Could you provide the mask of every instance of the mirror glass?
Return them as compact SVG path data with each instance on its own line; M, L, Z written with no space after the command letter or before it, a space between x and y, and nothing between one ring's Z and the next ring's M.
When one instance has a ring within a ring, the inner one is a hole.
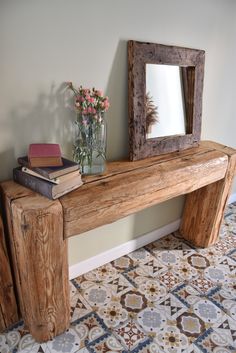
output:
M182 71L181 67L173 65L155 64L146 64L146 108L146 139L166 136L179 135L186 135L186 120L183 85L182 80Z

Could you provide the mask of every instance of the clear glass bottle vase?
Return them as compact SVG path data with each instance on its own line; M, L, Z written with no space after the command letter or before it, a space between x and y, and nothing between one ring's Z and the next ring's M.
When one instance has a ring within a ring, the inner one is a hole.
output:
M88 114L84 115L79 113L75 122L76 128L76 133L73 152L73 156L74 160L80 164L82 174L101 174L105 171L106 163L106 122L103 113L93 114Z

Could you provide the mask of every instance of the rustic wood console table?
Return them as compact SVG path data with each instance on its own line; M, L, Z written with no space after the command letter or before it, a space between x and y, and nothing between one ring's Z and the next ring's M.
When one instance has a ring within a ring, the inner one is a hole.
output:
M24 320L34 338L38 341L45 341L65 331L68 327L70 318L67 241L69 237L111 222L150 206L183 194L187 194L185 206L180 231L184 238L198 246L206 247L216 242L223 214L235 172L236 158L236 150L211 142L201 142L199 147L134 162L123 161L109 163L105 174L98 177L85 177L85 185L53 202L11 181L3 182L1 187L15 274L21 312Z

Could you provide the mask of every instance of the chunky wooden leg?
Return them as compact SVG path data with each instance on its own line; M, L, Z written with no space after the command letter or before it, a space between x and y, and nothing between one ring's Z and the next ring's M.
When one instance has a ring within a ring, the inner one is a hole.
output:
M235 173L236 163L236 157L235 150L215 143L206 142L206 145L222 152L228 155L228 167L224 178L216 182L199 189L187 195L186 198L182 221L180 228L180 232L182 236L196 246L205 247L212 245L218 240L219 232L224 213L225 208L232 184Z
M63 220L62 207L59 201L51 201L21 186L11 182L2 183L3 197L5 208L7 215L8 227L14 265L19 298L20 298L22 315L26 325L34 338L40 342L46 341L63 332L69 327L70 310L69 299L68 258L67 240L63 240Z
M52 201L40 196L36 195L14 200L11 206L13 220L13 236L15 245L17 249L17 256L18 268L21 274L21 289L24 302L24 319L33 337L39 342L46 341L63 332L69 327L70 308L69 303L69 288L67 252L67 242L63 238L63 220L62 207L59 201Z
M8 238L8 242L10 246L12 266L13 266L15 284L17 289L17 300L19 312L19 318L24 317L24 311L25 313L24 306L25 304L22 296L21 289L21 274L18 268L18 259L17 261L18 252L14 242L12 226L13 224L11 205L12 201L15 199L32 195L32 191L17 184L10 181L5 182L1 183L1 194L5 213L5 217L7 222L7 232L6 237Z
M1 215L0 216L0 332L2 331L19 320L18 314L18 310L15 295L10 265L6 247L4 233L3 225Z

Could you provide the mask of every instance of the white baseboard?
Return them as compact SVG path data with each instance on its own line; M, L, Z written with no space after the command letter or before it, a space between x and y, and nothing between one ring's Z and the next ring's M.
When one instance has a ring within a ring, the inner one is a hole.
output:
M85 273L105 264L127 254L154 241L159 239L173 232L178 230L180 225L180 219L165 226L132 240L118 246L95 256L86 260L80 262L76 264L69 267L69 278L72 279L77 277Z
M77 277L85 273L105 264L129 253L156 240L160 239L166 235L178 230L180 223L180 219L178 220L158 229L132 240L95 256L86 260L80 262L76 264L69 267L69 278L72 279ZM228 200L228 204L236 201L236 193L230 195Z
M228 200L228 204L235 202L236 202L236 193L232 194L231 194Z

